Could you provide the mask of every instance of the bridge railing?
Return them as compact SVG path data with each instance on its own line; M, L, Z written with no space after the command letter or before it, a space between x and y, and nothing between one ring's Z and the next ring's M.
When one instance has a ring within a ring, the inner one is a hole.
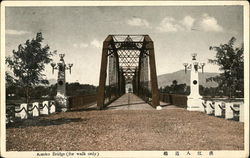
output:
M86 108L94 104L95 102L96 104L97 96L96 94L91 94L91 95L75 96L70 96L69 99L69 109L73 110L72 109Z
M160 101L161 101L172 104L173 105L175 105L183 108L187 108L187 95L180 95L174 94L164 93L160 93L159 98L160 96Z
M121 92L119 92L119 90L117 86L115 85L110 85L112 86L108 85L110 86L105 86L105 91L104 102L104 106L103 106L104 108L111 104L111 103L117 99L121 96Z
M143 100L147 103L151 105L152 103L151 104L152 99L152 95L150 90L146 87L141 87L138 94L135 95L137 95Z

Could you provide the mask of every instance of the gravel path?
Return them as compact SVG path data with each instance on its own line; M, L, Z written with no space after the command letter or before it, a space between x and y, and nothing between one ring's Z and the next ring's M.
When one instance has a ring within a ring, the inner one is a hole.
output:
M226 120L198 112L190 112L179 108L168 108L170 109L156 110L106 110L98 111L89 109L89 110L60 113L34 119L29 119L15 125L15 127L8 127L6 135L7 139L7 150L16 151L49 151L64 150L68 151L87 150L175 150L242 150L244 146L244 124L240 122Z

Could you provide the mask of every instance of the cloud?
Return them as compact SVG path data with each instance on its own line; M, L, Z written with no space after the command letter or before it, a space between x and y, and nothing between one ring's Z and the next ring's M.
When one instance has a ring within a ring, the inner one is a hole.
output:
M202 18L198 23L198 28L202 30L202 31L209 32L222 32L223 30L222 26L220 26L215 18L208 15L208 14L204 14L203 13Z
M201 18L196 19L188 15L186 16L181 20L177 20L172 17L167 17L163 18L158 27L156 27L157 30L161 32L171 32L186 31L190 31L193 29L206 32L222 32L223 30L222 26L219 25L216 19L217 18L212 17L207 14L203 14Z
M95 47L97 48L101 48L102 46L102 42L95 39L93 41L92 40L90 44Z
M186 16L183 18L184 19L180 21L180 24L188 30L192 30L190 29L192 28L195 21L195 19L190 16Z
M73 46L75 48L86 48L90 46L96 47L97 48L101 48L102 46L102 42L96 39L93 40L89 43L82 43L84 42L80 43L74 43Z
M160 24L156 29L160 31L161 32L176 32L184 29L182 27L179 23L178 25L178 21L177 21L172 17L165 17L161 22Z
M141 26L150 27L149 22L147 20L136 17L134 17L132 18L127 20L127 24L133 26Z
M78 43L80 44L74 43L73 46L75 48L86 48L90 45L86 43Z
M11 35L21 35L28 34L31 32L20 30L15 30L7 29L5 32L6 34Z
M84 48L88 47L88 44L84 43L80 43L79 47L80 45L80 48Z

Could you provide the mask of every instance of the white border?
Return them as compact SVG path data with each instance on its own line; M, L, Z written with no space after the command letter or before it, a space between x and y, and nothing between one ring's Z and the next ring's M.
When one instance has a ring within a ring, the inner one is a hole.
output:
M249 107L249 3L246 1L181 1L69 1L7 1L3 1L1 4L1 63L1 98L0 96L1 104L1 156L8 157L17 157L17 153L19 157L38 157L35 155L39 152L6 152L5 127L5 63L5 11L5 7L18 6L203 6L242 5L244 8L244 95L245 93L244 100L245 107ZM163 154L164 151L99 151L100 154L99 157L178 157L180 158L185 157L223 157L245 157L249 156L249 108L245 108L244 112L244 129L245 127L244 136L245 141L244 144L245 149L243 150L232 151L228 150L218 150L220 151L212 150L216 154L213 156L209 156L208 153L210 151L201 151L205 154L202 156L198 156L196 151L189 151L193 155L190 156L186 156L187 151L180 151L181 155L179 156L175 156L174 153L176 151L168 151L169 155L165 156ZM41 156L44 157L52 157L50 156ZM80 156L83 157L88 157L86 156ZM47 153L52 153L51 151Z

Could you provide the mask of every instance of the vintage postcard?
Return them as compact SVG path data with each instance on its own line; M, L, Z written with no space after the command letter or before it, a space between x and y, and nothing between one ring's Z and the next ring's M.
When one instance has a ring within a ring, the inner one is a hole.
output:
M65 157L76 157L80 158L91 157L149 157L160 157L164 158L173 157L201 157L216 158L221 157L244 158L249 156L249 4L245 1L99 1L2 1L1 6L1 139L1 157L38 157L42 158Z

